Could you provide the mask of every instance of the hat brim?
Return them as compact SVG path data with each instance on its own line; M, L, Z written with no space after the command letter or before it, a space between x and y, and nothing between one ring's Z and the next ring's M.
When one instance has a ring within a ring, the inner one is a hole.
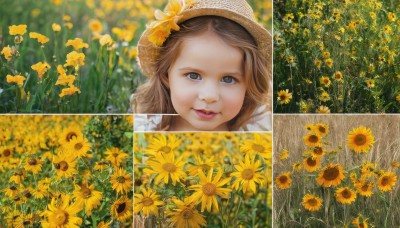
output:
M267 65L272 66L272 38L270 33L266 29L256 22L246 17L235 12L224 9L212 8L202 8L198 9L191 9L185 10L181 18L179 19L178 24L179 24L192 18L204 16L218 16L226 18L235 22L239 24L249 32L255 40L257 46L261 52L265 59ZM147 28L142 35L139 40L138 45L138 56L137 60L139 65L146 77L153 77L156 72L155 61L158 57L160 48L151 42L150 42L148 38L151 33L151 29Z

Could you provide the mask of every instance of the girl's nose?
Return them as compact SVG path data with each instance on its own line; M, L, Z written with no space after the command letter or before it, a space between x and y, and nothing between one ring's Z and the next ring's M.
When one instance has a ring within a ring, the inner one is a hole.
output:
M207 103L212 103L216 102L220 99L218 83L214 83L210 82L209 83L205 83L199 87L198 98L201 100L206 102Z

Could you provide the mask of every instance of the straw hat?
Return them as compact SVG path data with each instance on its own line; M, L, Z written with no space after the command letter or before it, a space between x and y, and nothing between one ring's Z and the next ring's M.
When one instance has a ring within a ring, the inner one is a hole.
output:
M253 10L245 0L197 0L191 5L183 10L180 15L181 15L177 23L178 25L183 22L192 18L203 16L218 16L226 18L239 24L247 30L252 35L256 42L259 49L266 59L267 63L271 63L272 59L272 38L269 32L259 24L256 21ZM149 36L153 30L147 28L142 35L138 43L138 62L143 72L147 77L151 77L155 75L155 61L158 57L160 47L149 41Z

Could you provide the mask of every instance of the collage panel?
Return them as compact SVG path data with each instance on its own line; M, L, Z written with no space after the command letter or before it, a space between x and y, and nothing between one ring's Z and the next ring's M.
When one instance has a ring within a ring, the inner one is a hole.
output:
M400 69L399 60L400 47L399 43L400 29L400 2L396 0L309 0L305 1L291 0L275 0L274 5L274 104L274 112L281 113L400 113Z
M182 133L161 133L157 132L145 133L134 133L134 227L272 227L272 133L234 133L228 132L222 133L200 132Z
M399 137L400 133L400 116L396 115L274 115L274 162L273 166L274 186L274 202L273 213L274 227L398 227L400 223L400 192L399 177L400 155L399 151L400 145Z
M132 189L133 177L133 117L120 115L1 115L0 120L0 220L1 227L130 227L133 219L133 193Z

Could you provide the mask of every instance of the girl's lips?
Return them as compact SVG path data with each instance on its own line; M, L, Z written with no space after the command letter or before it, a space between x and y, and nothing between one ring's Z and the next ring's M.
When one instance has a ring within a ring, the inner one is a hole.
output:
M197 109L194 110L199 117L205 119L211 119L215 117L218 114L212 111L202 110L195 110Z

